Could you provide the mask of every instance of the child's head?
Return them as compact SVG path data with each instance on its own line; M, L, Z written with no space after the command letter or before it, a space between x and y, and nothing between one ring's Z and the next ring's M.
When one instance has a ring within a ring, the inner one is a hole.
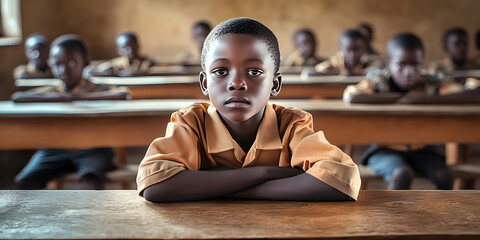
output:
M316 49L316 40L314 35L312 31L308 29L301 29L295 33L294 38L295 43L296 47L300 50L303 57L306 58L312 57L315 55Z
M444 35L444 48L452 60L456 62L463 62L467 59L468 49L468 35L466 31L462 28L456 27L458 28L453 28L448 30Z
M195 41L197 45L200 49L202 48L205 40L211 30L211 26L205 21L199 21L201 22L197 22L193 27L193 36Z
M37 69L43 69L48 66L47 65L48 60L49 56L49 47L47 39L42 35L40 34L32 34L26 39L25 44L25 52L30 64L31 63L34 64Z
M339 46L340 44L340 50L344 57L345 63L347 66L352 68L357 65L360 61L360 59L366 49L365 41L362 34L357 30L351 29L347 29L341 34L340 39Z
M363 22L364 23L360 23L358 27L359 30L363 36L365 40L367 45L371 45L370 44L373 38L373 29L369 23Z
M138 57L138 53L139 45L135 33L131 32L125 32L120 34L119 34L116 39L117 51L118 55L127 57L130 61L132 61Z
M405 91L411 90L416 85L420 78L423 59L424 57L424 48L420 39L415 35L408 33L403 33L395 36L388 42L387 49L389 60L388 67L391 73L392 79L399 88Z
M231 121L245 121L257 114L261 114L271 95L275 96L280 90L281 84L281 78L278 72L280 63L280 53L277 39L271 30L256 20L245 18L234 18L221 23L212 30L206 40L203 48L201 61L203 70L200 76L200 84L204 93L209 95L211 101L221 115Z
M52 44L50 55L50 61L51 59L53 73L56 77L61 79L66 85L67 89L71 89L77 85L82 78L83 69L89 64L90 60L87 46L81 38L75 35L62 35L56 39Z

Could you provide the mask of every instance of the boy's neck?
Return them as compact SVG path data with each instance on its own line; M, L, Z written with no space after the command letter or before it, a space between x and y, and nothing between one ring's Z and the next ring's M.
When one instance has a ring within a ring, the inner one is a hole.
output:
M260 112L256 114L249 119L245 121L238 122L229 120L224 117L219 113L219 115L224 123L227 129L232 137L239 145L243 149L245 153L247 153L255 141L258 130L260 123L264 116L265 108L263 108Z

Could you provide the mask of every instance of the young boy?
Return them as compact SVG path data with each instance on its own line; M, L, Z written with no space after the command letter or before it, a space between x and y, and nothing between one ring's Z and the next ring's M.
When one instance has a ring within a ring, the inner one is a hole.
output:
M79 100L121 100L130 98L127 87L116 88L94 84L83 77L83 71L90 61L88 50L82 39L74 35L64 35L56 39L52 46L50 54L54 75L62 80L62 84L57 86L41 87L27 91L14 93L11 98L15 102L57 102Z
M429 75L421 70L424 56L424 50L422 42L413 34L399 34L389 41L387 48L389 60L388 67L382 70L375 70L369 73L366 78L356 85L347 86L344 93L344 101L352 103L480 103L480 88L465 91L463 86L447 79L443 80L434 75ZM445 163L445 158L430 147L408 145L398 146L373 146L367 151L363 163L371 167L377 174L381 175L388 184L388 189L409 189L413 176L413 171L418 171L427 176L440 189L452 189L452 177Z
M428 72L435 73L439 72L442 73L448 73L459 70L468 70L475 69L477 66L473 60L468 59L468 33L462 28L452 28L447 31L444 36L444 49L448 56L442 60L435 61L431 63L428 68Z
M173 114L165 136L153 141L140 165L137 180L139 194L153 202L198 200L226 196L255 199L290 200L308 201L325 200L343 200L356 199L359 191L360 181L358 169L349 156L327 141L322 132L315 133L312 129L312 115L298 109L268 104L269 97L277 95L281 87L281 76L279 72L280 58L278 43L274 34L262 24L249 18L235 18L225 21L214 28L207 38L202 53L202 66L203 70L200 74L200 83L203 93L209 96L211 103L196 103Z
M365 40L366 44L366 53L370 55L379 55L378 51L375 50L371 45L371 44L373 37L373 30L372 26L368 23L364 22L359 24L358 28L360 32L363 36Z
M43 35L39 34L32 34L26 39L25 44L25 53L28 60L28 64L19 66L15 68L13 74L15 79L28 78L51 78L53 77L51 69L47 62L49 55L49 48L47 39Z
M150 68L156 63L144 57L139 54L139 44L138 39L135 33L131 32L125 32L118 35L116 39L117 53L120 57L115 58L107 62L101 64L97 66L90 71L90 75L98 76L105 75L130 76L129 75L143 74L149 72Z
M344 75L363 75L370 69L374 67L381 67L381 62L365 53L366 47L365 41L362 34L357 30L348 29L341 34L339 43L340 49L338 53L327 60L315 66L315 71L323 74Z
M82 69L89 64L89 58L87 48L83 41L79 37L72 35L63 35L53 42L50 54L54 75L62 80L64 84L58 87L47 87L35 90L16 94L13 99L17 101L51 101L56 100L61 101L81 99L124 99L128 96L128 92L116 91L112 92L106 87L94 84L82 78ZM44 188L49 180L63 173L73 171L77 171L80 181L85 189L98 189L102 188L102 182L105 172L113 167L113 151L109 148L97 148L93 149L79 150L55 149L41 149L35 154L27 165L16 177L17 189L39 189Z
M316 56L316 52L317 44L316 39L312 31L308 29L301 29L296 32L294 36L295 45L297 50L285 58L282 65L289 66L314 66L321 62L325 60L325 59Z
M181 53L178 57L178 62L182 65L200 65L201 55L203 45L207 36L211 30L210 24L205 21L200 21L194 24L192 31L195 44L195 48L189 49Z

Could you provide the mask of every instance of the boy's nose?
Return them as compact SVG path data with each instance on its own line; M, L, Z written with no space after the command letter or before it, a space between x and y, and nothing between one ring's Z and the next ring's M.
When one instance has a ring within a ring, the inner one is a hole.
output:
M245 91L247 88L247 86L245 80L241 75L240 73L235 73L237 74L234 74L232 79L229 84L228 89L230 91L241 91L241 90Z

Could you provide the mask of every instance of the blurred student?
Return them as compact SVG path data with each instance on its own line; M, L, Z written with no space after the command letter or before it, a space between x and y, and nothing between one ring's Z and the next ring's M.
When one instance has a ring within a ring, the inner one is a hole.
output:
M326 59L316 56L317 42L314 34L311 30L307 29L302 29L295 32L294 38L296 49L294 52L289 55L282 61L282 65L289 66L314 66Z
M90 71L90 75L98 76L105 75L110 75L125 76L141 74L148 73L151 67L155 65L155 63L147 58L140 55L139 51L140 47L138 39L135 33L131 32L125 32L118 35L116 39L117 53L120 57L115 58L109 61L102 63L95 67Z
M412 34L405 33L397 35L390 40L387 47L388 57L388 67L382 70L373 70L367 74L366 79L355 85L348 86L345 90L343 98L346 103L398 103L404 104L455 103L480 103L480 88L465 90L464 86L448 79L442 79L435 75L431 75L421 69L424 59L424 48L420 39ZM440 189L451 189L453 184L453 177L445 163L445 157L434 148L423 145L409 145L372 146L368 149L362 162L372 168L374 172L382 176L387 183L389 189L410 189L414 171L420 172L427 177Z
M205 21L200 21L195 23L192 29L192 33L195 43L195 47L186 50L180 54L177 58L177 62L181 65L193 65L200 66L200 61L202 49L206 38L211 30L211 27L209 23Z
M358 30L348 29L341 34L339 41L339 45L340 51L336 54L325 61L316 65L315 67L315 71L320 73L334 75L365 75L370 69L381 66L381 63L375 58L371 58L366 52L366 44L363 35Z
M361 34L363 35L366 42L366 53L372 55L379 55L379 52L374 49L373 48L371 45L372 39L373 41L374 32L372 26L368 23L364 22L359 24L358 28Z
M52 78L53 76L50 66L48 65L49 51L49 45L47 39L43 35L39 34L32 34L26 39L25 44L25 53L28 60L28 64L24 65L17 66L13 71L14 79L37 78Z
M115 90L109 88L105 86L97 85L90 82L82 77L82 71L88 64L90 60L87 48L83 40L74 35L63 35L53 42L50 54L53 70L55 77L60 78L63 82L62 86L48 87L44 87L25 92L19 92L13 95L12 99L17 102L38 101L55 101L115 99L126 99L129 97L128 92ZM55 177L68 172L77 172L84 189L99 189L103 188L104 173L113 168L113 150L109 148L80 149L41 149L37 151L24 169L16 176L16 184L18 189L40 189L44 188L48 182Z
M468 59L468 50L469 46L468 39L468 33L462 28L457 28L450 29L444 34L443 45L447 56L442 60L434 61L428 65L428 72L435 73L437 72L442 73L450 73L454 71L463 70L469 70L477 68L474 60Z

